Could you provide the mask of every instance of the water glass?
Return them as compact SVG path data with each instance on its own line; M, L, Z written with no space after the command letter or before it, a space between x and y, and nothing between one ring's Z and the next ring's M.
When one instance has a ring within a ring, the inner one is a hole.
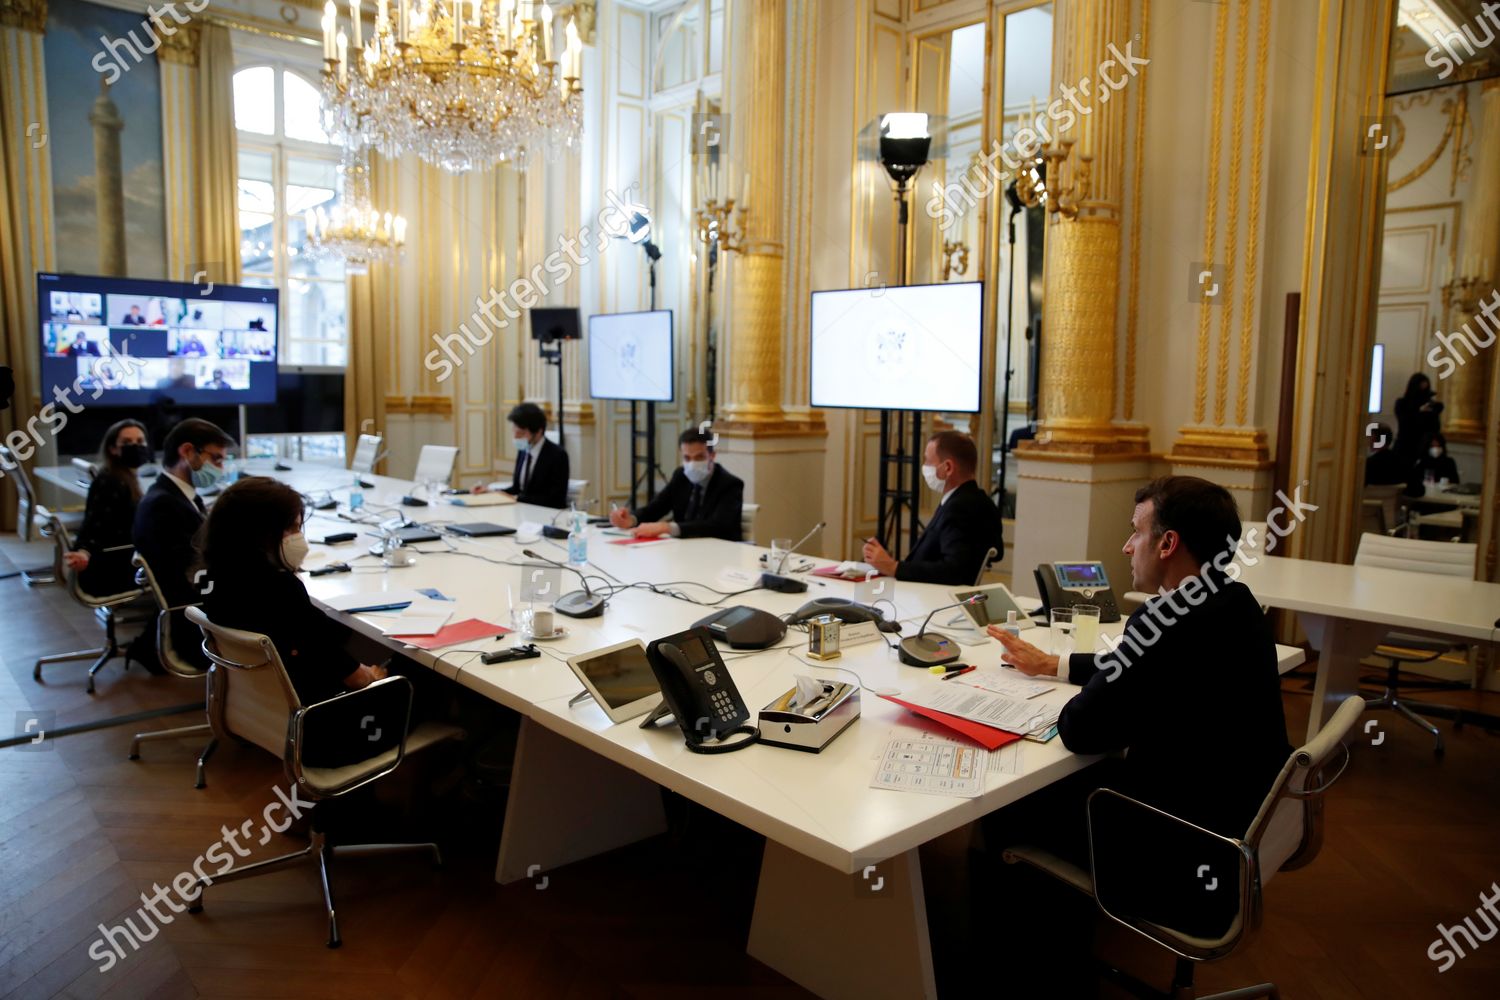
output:
M1053 608L1049 615L1050 648L1047 652L1064 658L1073 652L1074 608Z
M786 560L789 558L794 540L789 538L774 538L771 542L771 553L769 569L776 574L783 571Z
M1076 652L1092 654L1097 650L1101 613L1101 607L1089 605L1074 605L1073 610L1073 639Z

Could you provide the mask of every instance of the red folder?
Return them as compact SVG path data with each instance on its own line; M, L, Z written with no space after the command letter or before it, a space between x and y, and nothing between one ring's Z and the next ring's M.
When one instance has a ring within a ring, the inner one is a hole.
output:
M861 582L866 579L878 578L885 575L877 572L868 576L861 575L854 577L847 577L837 572L837 564L812 570L811 575L827 578L845 580L851 580L855 582Z
M612 540L608 544L617 545L633 545L653 543L667 540L667 536L651 536L653 537L627 538Z
M430 650L483 638L491 638L511 632L511 629L481 620L472 618L446 625L435 634L428 636L391 636L408 645Z
M991 751L1010 743L1023 739L1021 735L1012 733L966 719L913 704L896 697L887 695L879 695L884 699L899 705L913 712L943 725Z

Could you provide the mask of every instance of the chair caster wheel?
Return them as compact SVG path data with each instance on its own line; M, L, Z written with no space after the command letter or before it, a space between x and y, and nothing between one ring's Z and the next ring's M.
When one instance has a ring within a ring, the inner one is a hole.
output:
M198 903L190 904L186 911L193 914L201 913L203 909L201 902Z

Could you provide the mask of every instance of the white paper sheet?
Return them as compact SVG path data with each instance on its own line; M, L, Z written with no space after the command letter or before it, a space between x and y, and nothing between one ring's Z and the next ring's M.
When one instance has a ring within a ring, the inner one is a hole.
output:
M982 794L989 755L983 748L935 740L913 740L897 737L887 744L870 787L969 798Z
M1009 732L1025 734L1043 729L1055 723L1060 712L1060 706L1047 703L1044 699L1024 700L991 693L956 681L937 684L923 685L902 694L902 698L910 703L991 726Z

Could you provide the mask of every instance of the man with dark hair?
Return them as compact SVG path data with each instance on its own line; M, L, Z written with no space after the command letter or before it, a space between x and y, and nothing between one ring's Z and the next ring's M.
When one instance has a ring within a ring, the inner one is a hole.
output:
M545 413L536 403L524 402L512 408L507 416L518 451L515 473L509 486L498 483L475 487L474 492L481 493L491 490L501 490L517 497L521 502L545 507L562 508L566 506L570 468L569 456L563 448L551 443L546 437L547 418Z
M147 562L165 596L173 606L201 603L202 597L190 578L197 560L193 541L208 512L198 491L214 487L222 477L227 450L236 442L215 424L199 418L188 418L175 425L165 437L161 462L162 470L137 507L133 528L133 540L136 551ZM175 612L171 626L173 645L179 654L195 662L201 662L201 635L187 625L185 618Z
M935 433L926 443L922 473L927 486L940 495L939 508L906 558L898 562L877 539L867 540L863 548L863 559L883 574L901 580L967 586L974 583L984 565L986 552L993 547L996 560L1004 556L1001 512L975 480L978 456L974 441L965 433L949 430Z
M619 507L611 512L610 519L616 528L633 529L635 537L655 537L668 534L674 537L715 537L737 542L743 540L742 515L744 483L716 463L713 438L701 431L690 429L680 434L679 443L682 466L676 470L664 489L634 514ZM670 513L672 521L663 520Z

